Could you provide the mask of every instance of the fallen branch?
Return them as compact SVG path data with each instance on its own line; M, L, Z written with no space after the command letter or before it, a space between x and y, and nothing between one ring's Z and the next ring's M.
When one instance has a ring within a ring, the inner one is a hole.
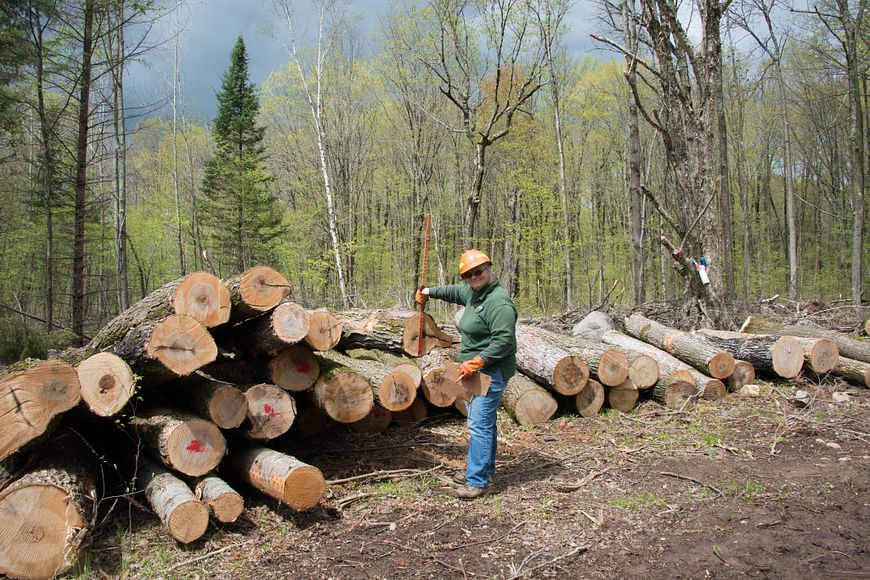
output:
M229 545L200 556L178 563L164 570L163 573L165 574L175 570L198 562L212 557L233 548L237 548L249 544L253 543L256 539L250 539L245 541Z
M401 475L413 476L426 474L441 468L444 464L439 464L433 468L426 470L406 469L408 468L401 469L377 471L341 479L330 480L325 481L327 485L334 485L369 479L378 479Z
M513 580L529 574L537 570L551 565L565 559L586 551L590 548L587 544L582 546L579 546L570 552L538 565L534 567L511 576L508 580Z
M705 483L694 478L687 476L671 472L664 471L659 473L662 475L667 476L692 482L702 486L706 487L719 494L720 497L725 497L725 494L718 488L710 484Z

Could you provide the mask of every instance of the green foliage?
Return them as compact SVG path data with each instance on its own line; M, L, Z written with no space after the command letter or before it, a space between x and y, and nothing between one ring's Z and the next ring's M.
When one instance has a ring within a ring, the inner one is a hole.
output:
M77 343L77 337L70 330L60 330L49 333L21 320L15 317L0 318L0 363L7 364L27 358L42 359L46 358L49 350L61 350Z

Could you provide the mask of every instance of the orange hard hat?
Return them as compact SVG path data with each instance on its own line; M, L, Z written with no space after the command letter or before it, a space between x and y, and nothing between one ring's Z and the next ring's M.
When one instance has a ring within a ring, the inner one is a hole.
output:
M471 249L464 252L460 258L459 267L459 275L461 276L472 269L483 264L491 263L491 259L486 254L479 250L475 249Z

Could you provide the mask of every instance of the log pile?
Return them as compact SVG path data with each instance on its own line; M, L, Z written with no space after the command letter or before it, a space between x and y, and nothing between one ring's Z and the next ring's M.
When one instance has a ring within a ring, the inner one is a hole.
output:
M418 425L433 408L468 410L455 385L445 385L445 366L461 360L457 329L438 326L428 314L401 310L349 311L309 310L291 300L291 285L277 271L261 266L222 281L202 271L168 283L105 325L86 348L59 354L54 360L22 362L0 380L0 460L22 458L23 467L0 487L0 572L15 577L50 577L67 572L90 528L99 497L97 455L108 463L121 465L130 488L140 491L173 538L186 544L203 536L210 516L221 523L235 522L244 509L244 484L301 511L317 505L325 491L325 479L318 468L274 449L277 437L311 436L331 424L347 425L361 433L381 433L392 424ZM578 325L583 337L551 332L525 324L517 324L517 373L504 388L503 407L517 423L526 426L544 423L565 405L583 417L593 417L606 407L629 413L640 401L652 400L671 409L685 410L701 399L716 400L755 381L756 373L790 379L809 372L814 377L831 374L870 388L870 339L782 327L752 318L740 334L717 331L679 332L636 314L624 319L625 334L599 313L594 325ZM105 443L87 439L88 430L58 429L65 419L116 429L122 424L124 441ZM39 529L39 550L21 550L32 536Z

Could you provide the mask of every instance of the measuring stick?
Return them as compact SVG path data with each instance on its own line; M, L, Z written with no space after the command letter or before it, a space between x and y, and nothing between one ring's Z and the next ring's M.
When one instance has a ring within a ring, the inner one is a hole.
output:
M424 234L424 242L422 258L421 285L425 287L426 281L428 255L430 224L430 220L431 214L427 213L425 217ZM420 305L420 316L418 334L417 357L422 356L422 345L424 336L425 316L425 303Z

